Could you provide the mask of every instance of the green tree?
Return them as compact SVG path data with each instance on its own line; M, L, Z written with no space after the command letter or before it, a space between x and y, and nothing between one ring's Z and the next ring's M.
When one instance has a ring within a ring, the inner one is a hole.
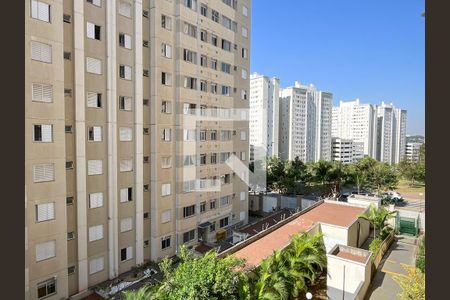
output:
M384 207L382 206L377 209L372 203L369 207L369 209L365 212L359 215L359 217L368 221L374 226L374 238L376 238L377 234L377 230L379 236L385 228L386 226L385 224L387 220L393 217L397 213L394 211L389 211Z
M368 175L368 184L372 190L376 190L378 194L387 189L395 189L398 183L398 177L394 167L386 163L377 163Z
M200 300L205 299L238 299L238 287L242 275L237 269L243 266L243 261L232 256L228 256L222 259L217 258L217 255L213 250L200 257L196 257L191 250L189 250L184 246L182 246L179 253L180 261L176 267L173 266L170 260L166 258L160 263L160 267L164 275L164 279L161 285L154 289L152 295L152 299L176 300L181 299L196 299Z
M149 286L145 286L136 291L126 291L122 292L124 300L147 300L152 298L150 288Z

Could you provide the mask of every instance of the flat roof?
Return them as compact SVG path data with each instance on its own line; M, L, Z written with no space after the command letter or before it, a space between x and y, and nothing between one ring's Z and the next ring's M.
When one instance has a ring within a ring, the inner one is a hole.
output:
M283 248L289 244L292 236L301 232L305 232L317 223L323 223L345 227L348 227L353 224L359 214L364 212L367 208L333 203L325 202L301 215L264 236L233 253L236 257L246 260L246 269L254 267L258 265L275 251Z
M353 261L359 262L361 263L365 263L367 259L367 257L365 254L364 256L360 255L356 255L349 252L342 251L338 251L335 255L335 256L339 257Z

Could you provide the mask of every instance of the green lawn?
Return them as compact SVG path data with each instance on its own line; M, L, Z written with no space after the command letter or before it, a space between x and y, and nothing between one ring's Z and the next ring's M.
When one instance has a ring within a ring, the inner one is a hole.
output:
M409 181L404 180L400 180L400 181L396 189L399 193L415 193L419 194L420 193L424 194L425 192L425 184L421 183L417 183L413 186L411 186Z

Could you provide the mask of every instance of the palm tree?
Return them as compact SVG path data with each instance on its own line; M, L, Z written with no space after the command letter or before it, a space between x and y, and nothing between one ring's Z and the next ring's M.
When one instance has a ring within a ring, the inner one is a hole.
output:
M393 217L396 213L395 211L389 211L385 208L383 207L379 207L378 209L372 204L371 204L368 210L365 212L359 215L359 217L368 221L374 226L374 239L376 236L376 230L378 230L380 234L385 227L385 222L389 219Z

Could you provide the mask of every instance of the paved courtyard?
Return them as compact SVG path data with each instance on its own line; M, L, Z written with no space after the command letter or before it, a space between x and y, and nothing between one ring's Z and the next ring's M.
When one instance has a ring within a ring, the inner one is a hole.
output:
M369 289L366 295L366 299L371 300L397 299L397 294L402 291L398 284L391 278L396 275L406 275L406 270L403 269L403 266L413 266L415 262L414 255L416 247L416 237L398 236L391 246L391 247L386 254L381 263Z

